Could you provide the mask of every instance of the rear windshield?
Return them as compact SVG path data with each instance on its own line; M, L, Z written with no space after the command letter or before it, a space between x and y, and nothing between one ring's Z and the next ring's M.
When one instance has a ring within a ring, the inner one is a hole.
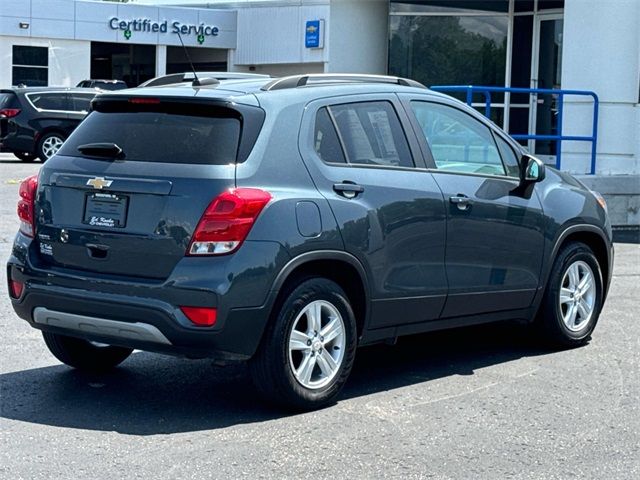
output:
M107 113L95 111L90 113L64 144L58 154L79 157L84 156L77 147L92 143L114 143L123 150L124 160L149 162L222 165L236 162L241 126L239 119L231 117L198 116L163 112L115 112Z
M0 109L7 108L11 108L13 105L13 100L16 96L12 93L0 93Z

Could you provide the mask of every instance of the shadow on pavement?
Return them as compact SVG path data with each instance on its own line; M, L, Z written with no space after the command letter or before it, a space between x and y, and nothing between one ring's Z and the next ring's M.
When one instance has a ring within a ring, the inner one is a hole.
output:
M87 375L61 365L21 371L0 375L0 415L5 418L33 423L70 428L109 431L135 435L153 435L216 429L238 424L259 422L290 415L261 401L253 389L245 365L217 367L207 360L186 360L140 352L133 355L112 373L99 376ZM514 324L495 324L403 338L395 347L380 345L360 349L350 378L340 400L358 397L453 375L473 375L476 369L546 352L537 347L525 328Z
M3 156L1 157L0 158L0 165L5 164L23 164L28 165L36 163L40 163L35 161L33 162L24 162L21 160L17 158L12 156L8 158L4 156Z

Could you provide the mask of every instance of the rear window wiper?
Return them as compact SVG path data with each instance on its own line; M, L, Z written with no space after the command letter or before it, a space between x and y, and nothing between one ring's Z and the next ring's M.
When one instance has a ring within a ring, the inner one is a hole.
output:
M84 144L77 147L77 150L83 154L89 156L103 157L108 158L119 159L124 158L124 153L121 147L114 143L94 143Z

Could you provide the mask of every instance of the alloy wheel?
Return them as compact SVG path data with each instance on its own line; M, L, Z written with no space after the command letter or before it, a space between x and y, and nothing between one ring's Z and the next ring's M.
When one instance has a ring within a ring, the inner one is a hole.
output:
M562 278L559 299L559 306L563 322L568 329L573 332L578 332L587 326L594 312L596 296L596 284L593 271L589 265L583 261L577 261L569 265Z
M51 135L44 140L42 146L42 151L46 157L48 159L57 153L60 148L65 141L61 138L55 135Z
M306 305L298 315L292 325L288 345L290 367L297 381L307 389L319 389L329 384L339 371L344 358L346 337L344 321L341 314L335 306L326 300L316 300Z

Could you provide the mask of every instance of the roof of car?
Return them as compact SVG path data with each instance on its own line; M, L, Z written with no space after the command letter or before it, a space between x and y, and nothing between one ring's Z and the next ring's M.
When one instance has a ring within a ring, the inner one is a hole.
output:
M50 92L75 92L92 93L96 94L99 93L99 90L92 88L70 87L62 87L48 86L46 87L13 87L1 89L0 90L1 93L19 93Z
M239 97L246 95L254 96L259 99L276 95L281 92L287 96L292 95L301 97L307 100L339 94L358 94L400 92L427 93L437 94L429 90L417 82L396 77L390 77L366 75L332 75L309 75L302 85L298 85L305 76L298 76L275 78L256 78L221 80L213 84L194 87L190 84L174 84L161 86L136 88L106 93L103 95L130 96L186 97L196 97L214 99L218 98Z
M126 83L122 80L110 79L85 79L78 83L87 82L97 82L112 83L116 84L117 83L122 83L122 84Z

